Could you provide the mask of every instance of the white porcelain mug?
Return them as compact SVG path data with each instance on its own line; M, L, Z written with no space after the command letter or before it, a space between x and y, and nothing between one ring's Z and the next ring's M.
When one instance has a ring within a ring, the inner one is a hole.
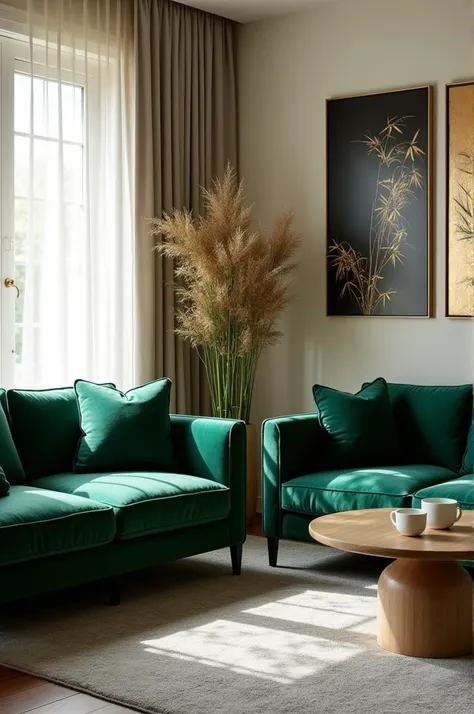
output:
M448 498L427 498L421 500L421 508L427 515L427 527L434 529L448 529L461 518L462 512L458 502L454 499Z
M427 522L427 513L421 509L415 508L401 508L390 512L390 518L393 524L402 535L409 536L418 536L425 530Z

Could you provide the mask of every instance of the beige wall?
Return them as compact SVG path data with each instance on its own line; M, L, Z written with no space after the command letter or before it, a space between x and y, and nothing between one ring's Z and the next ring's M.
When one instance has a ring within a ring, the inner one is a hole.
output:
M312 410L311 386L315 382L354 391L365 381L384 375L388 380L415 383L450 383L471 382L474 376L474 325L469 321L444 318L445 212L445 83L474 77L473 51L471 41L471 0L343 0L297 15L240 27L239 54L240 168L258 219L269 224L281 208L294 208L297 228L303 235L302 266L294 287L295 299L281 322L285 335L282 344L263 355L257 379L253 418L257 422L268 416ZM325 318L325 101L326 97L424 84L435 84L435 319Z

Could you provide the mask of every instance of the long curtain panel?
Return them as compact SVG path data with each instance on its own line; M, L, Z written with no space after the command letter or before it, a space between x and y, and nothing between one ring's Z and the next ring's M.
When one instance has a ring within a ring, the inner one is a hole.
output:
M15 261L16 279L23 287L16 318L20 358L15 373L16 386L40 388L71 384L78 377L101 381L113 381L122 388L129 388L134 382L133 293L134 286L133 149L134 126L133 62L134 58L133 3L104 0L13 0L12 4L20 9L18 31L27 45L27 60L15 74L15 169L15 232L20 234Z
M222 174L228 161L236 164L236 100L233 22L166 0L137 0L135 21L136 119L135 215L136 219L135 258L136 295L137 381L144 381L167 374L173 381L171 410L186 413L207 413L209 406L206 380L196 352L174 334L176 299L173 286L173 265L152 251L155 239L150 236L146 218L186 207L196 215L203 211L201 187L209 188L214 177Z

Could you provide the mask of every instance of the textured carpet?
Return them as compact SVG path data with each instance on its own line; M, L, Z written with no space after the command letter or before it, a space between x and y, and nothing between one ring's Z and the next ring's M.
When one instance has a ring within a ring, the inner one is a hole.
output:
M41 602L0 613L0 663L145 711L162 714L398 714L472 714L474 704L474 666L472 658L449 660L421 660L389 654L379 649L375 641L376 580L386 561L337 552L317 545L282 542L278 569L267 567L265 539L250 537L245 545L243 576L231 577L228 551L221 551L182 561L127 579L122 606L114 608L103 604L95 588L53 598L43 598Z

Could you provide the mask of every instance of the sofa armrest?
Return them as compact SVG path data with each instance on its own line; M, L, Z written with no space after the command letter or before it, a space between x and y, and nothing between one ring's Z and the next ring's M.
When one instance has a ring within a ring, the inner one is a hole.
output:
M245 422L227 419L178 415L171 415L171 436L182 468L187 473L214 481L230 488L231 494L230 535L231 545L244 542L246 531L246 429Z
M274 418L265 421L262 427L262 486L263 526L265 534L269 537L279 537L281 533L281 484L290 479L318 470L318 463L321 452L324 448L324 439L325 433L320 424L318 414L312 413Z

